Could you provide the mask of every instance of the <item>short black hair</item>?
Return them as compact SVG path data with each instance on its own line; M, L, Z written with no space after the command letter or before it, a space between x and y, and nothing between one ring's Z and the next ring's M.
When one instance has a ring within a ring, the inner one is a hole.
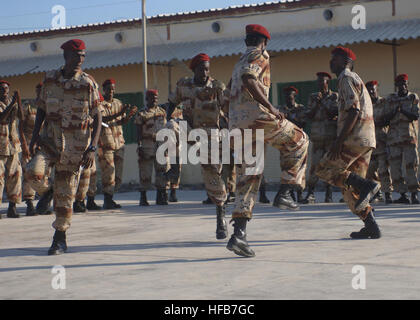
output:
M245 40L246 44L250 46L257 46L266 40L267 38L259 34L247 34Z

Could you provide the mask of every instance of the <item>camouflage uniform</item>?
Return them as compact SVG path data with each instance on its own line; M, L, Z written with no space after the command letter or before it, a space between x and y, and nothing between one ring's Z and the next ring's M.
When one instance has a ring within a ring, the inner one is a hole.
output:
M17 118L14 111L13 110L11 116L7 118L4 122L0 122L0 203L3 195L4 186L6 186L6 191L9 202L16 203L20 203L22 195L22 183L21 185L22 171L21 164L19 158L19 154L21 151L21 145L17 128ZM11 99L6 104L0 101L0 112L4 111L10 103ZM17 104L13 107L17 110Z
M126 113L107 123L110 127L106 128L102 128L99 143L98 157L101 169L101 175L103 190L103 192L112 195L118 190L122 183L122 179L124 158L124 148L125 142L123 134L123 129L122 125L118 123L126 119L127 115ZM106 117L112 116L121 112L123 108L123 103L114 97L112 102L104 101L102 103L103 112L101 116Z
M296 125L301 128L303 128L306 121L305 112L306 111L304 105L296 103L292 106L289 106L285 105L278 108L280 112L284 113L284 114L288 120L292 122Z
M281 176L282 184L289 184L304 188L305 184L305 174L307 157L308 139L306 133L300 128L287 119L279 120L268 110L253 99L242 84L242 75L248 75L257 80L264 89L268 98L270 83L270 77L269 56L267 52L254 47L248 47L246 52L235 66L232 76L232 82L229 112L229 124L230 130L237 128L242 129L264 129L264 142L280 151L281 159ZM262 174L256 175L245 175L247 166L245 162L237 166L237 186L235 206L231 218L251 218L261 180Z
M79 179L79 182L75 198L76 201L83 201L87 197L85 196L94 197L96 194L97 189L96 184L96 170L97 172L96 164L96 160L95 160L90 168L85 168L81 171Z
M54 187L54 210L57 217L52 226L59 231L65 231L71 226L72 208L77 188L77 179L83 154L90 144L91 137L90 120L97 114L100 99L97 82L91 76L82 71L77 72L71 79L64 79L61 69L55 71L47 72L38 105L46 114L44 125L39 141L40 148L27 166L26 176L32 187L41 195L47 191L44 181L48 169L51 165L55 165Z
M324 155L328 152L331 145L337 137L337 116L331 116L337 114L338 110L338 93L329 90L327 94L324 95L320 92L311 94L308 103L308 109L307 113L316 108L318 103L320 104L316 113L312 118L310 140L312 144L311 157L311 165L309 173L309 178L307 184L309 189L314 189L318 179L317 175L315 173L316 168Z
M211 129L220 129L220 117L225 97L224 98L225 85L219 81L209 77L207 83L203 86L196 85L193 78L184 78L178 81L175 92L170 96L169 101L176 105L182 104L184 108L183 112L183 116L188 122L191 128L201 128L207 132L209 144L210 146ZM222 169L222 164L210 164L211 153L209 151L209 159L208 164L201 164L201 170L206 190L209 197L217 206L222 206L225 202L227 198L226 187L221 175Z
M317 167L315 172L319 178L329 183L342 189L344 200L354 214L365 220L371 209L369 205L361 210L355 211L356 204L359 199L358 191L349 186L345 183L351 173L353 173L365 179L372 151L376 147L375 132L375 127L373 117L373 109L371 99L367 90L361 78L355 73L346 68L338 77L339 99L339 107L337 125L337 133L341 132L346 121L347 112L353 108L359 110L359 114L355 125L350 134L345 141L338 159L334 160L330 159L330 153L325 154Z
M169 176L170 189L179 189L181 174L182 168L182 164L180 164L179 156L181 151L180 152L179 134L180 132L179 121L183 120L182 108L178 107L172 113L169 119L166 124L166 128L173 131L176 137L176 141L172 141L172 143L176 144L176 153L177 151L176 159L176 164L170 164L171 168L174 171L172 175Z
M391 176L390 171L388 145L388 138L389 126L381 126L375 125L376 149L372 153L372 155L367 174L367 179L372 180L380 181L381 185L381 190L384 192L389 193L393 191ZM373 112L373 116L376 123L383 121L386 106L386 99L382 97L378 97L378 100L374 103Z
M391 175L394 188L398 193L415 192L419 191L418 172L419 160L418 149L418 120L414 121L409 120L402 112L398 112L390 122L388 137L388 145L390 148L390 155ZM387 105L386 109L391 113L399 106L403 109L418 115L419 113L419 99L417 94L409 92L406 97L399 97L397 93L391 94L387 99ZM406 174L404 179L402 172L403 159L404 159Z
M156 141L156 133L166 127L166 113L164 109L158 106L151 108L145 107L140 111L135 120L136 125L141 127L141 135L139 143L138 154L139 175L140 185L140 192L153 189L152 186L152 179L153 165L155 169L155 185L157 190L168 189L168 183L165 174L169 169L169 160L164 164L159 163L156 158L156 152L159 145Z

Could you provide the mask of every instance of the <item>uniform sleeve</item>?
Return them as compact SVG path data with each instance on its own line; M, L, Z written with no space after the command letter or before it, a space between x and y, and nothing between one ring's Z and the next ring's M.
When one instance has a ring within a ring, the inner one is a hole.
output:
M140 126L143 124L143 119L141 113L141 112L137 114L134 120L134 124Z
M341 80L340 85L340 91L339 93L342 97L342 101L344 101L344 105L342 109L342 110L347 111L351 109L361 110L360 109L360 102L359 95L360 89L357 88L356 85L353 80L349 77L345 77Z
M89 103L90 113L91 117L94 117L98 112L102 112L102 108L99 108L99 107L101 103L100 99L99 88L96 82L92 77L91 79L92 81L90 85L90 99Z
M413 99L411 112L417 115L418 117L420 113L419 102L419 98L417 94L413 93Z
M254 59L251 54L250 58L247 63L244 63L240 66L239 75L241 78L246 75L251 77L257 80L263 71L266 66L266 62L265 58L261 55L257 58Z

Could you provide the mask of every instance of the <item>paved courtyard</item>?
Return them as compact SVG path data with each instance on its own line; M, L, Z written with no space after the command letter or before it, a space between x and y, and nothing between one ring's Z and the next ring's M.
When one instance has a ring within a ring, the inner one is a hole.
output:
M121 210L75 214L68 235L69 253L59 256L46 256L54 232L51 226L53 216L24 217L25 204L19 205L20 219L8 219L5 215L7 203L0 205L4 217L0 221L0 299L231 299L420 299L420 206L375 204L377 219L384 236L377 240L350 240L349 233L360 229L363 225L342 203L303 205L300 211L292 212L276 209L270 204L256 206L254 216L248 227L248 239L256 254L256 258L242 258L225 249L227 240L215 240L215 211L213 206L200 204L205 197L205 191L180 191L178 195L180 202L166 206L155 206L153 200L150 207L138 207L138 192L116 194L116 200L124 206ZM231 204L227 208L228 220L232 208ZM98 203L102 205L104 197L98 196ZM334 198L337 202L341 195L335 192ZM149 192L149 199L154 199L156 194ZM274 192L268 192L269 198L274 199ZM318 193L317 198L322 200L323 194ZM63 290L56 284L66 285ZM66 281L58 282L58 276ZM229 225L229 233L234 229ZM60 265L65 269L56 269Z

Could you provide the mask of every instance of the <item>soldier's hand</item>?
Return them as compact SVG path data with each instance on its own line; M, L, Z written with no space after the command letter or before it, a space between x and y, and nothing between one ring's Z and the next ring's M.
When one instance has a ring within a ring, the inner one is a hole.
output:
M129 115L129 119L130 118L135 115L138 111L138 108L135 106L133 106L130 111L128 117Z
M83 155L82 161L80 165L87 169L88 168L89 168L93 165L93 161L95 161L95 152L94 152L87 150L86 150Z

